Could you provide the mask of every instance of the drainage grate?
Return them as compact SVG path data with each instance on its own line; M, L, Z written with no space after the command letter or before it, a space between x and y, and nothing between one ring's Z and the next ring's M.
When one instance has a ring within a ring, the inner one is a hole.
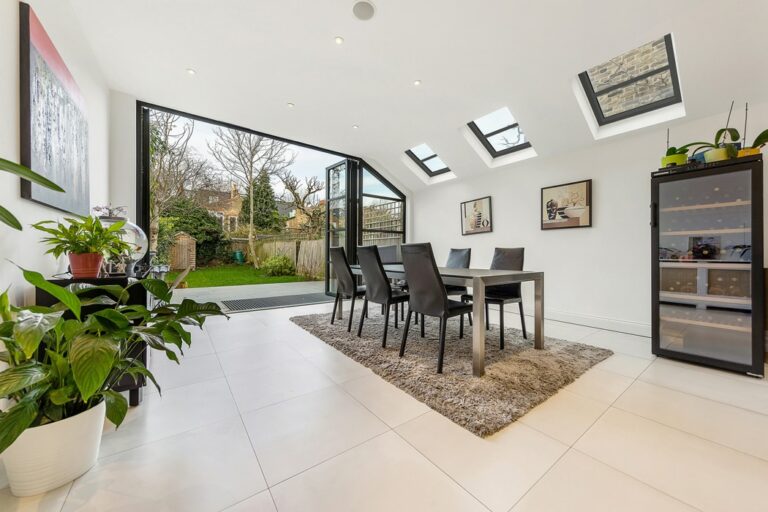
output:
M227 300L220 302L225 306L229 312L239 312L250 311L300 305L307 305L331 302L334 298L321 293L312 293L314 294L291 295L247 299Z

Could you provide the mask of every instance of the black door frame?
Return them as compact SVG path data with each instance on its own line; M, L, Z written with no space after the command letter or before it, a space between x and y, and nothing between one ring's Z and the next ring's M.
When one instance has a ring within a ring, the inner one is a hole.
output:
M356 261L356 247L362 234L358 227L358 219L361 214L362 203L358 185L362 186L362 173L364 168L399 196L403 201L404 232L402 236L405 240L406 212L406 195L365 161L352 155L248 128L175 109L137 100L136 107L136 210L137 224L148 234L150 226L149 195L150 139L149 110L158 110L190 119L273 139L301 147L331 154L347 160L347 203L349 220L354 223L348 225L346 250L350 261ZM326 293L330 294L328 290L328 274L326 271ZM328 224L328 209L326 205L326 228ZM326 249L328 246L328 230L326 229ZM329 263L326 251L326 270ZM350 168L354 168L354 172L350 172Z

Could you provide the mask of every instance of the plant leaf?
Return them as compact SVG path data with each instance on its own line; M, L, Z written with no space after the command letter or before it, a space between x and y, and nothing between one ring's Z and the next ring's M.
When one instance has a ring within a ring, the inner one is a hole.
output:
M35 400L27 398L20 401L0 416L0 453L4 452L33 422L38 414L38 405Z
M73 401L75 397L77 391L73 385L68 385L61 388L56 389L50 392L48 396L51 402L56 405L63 405Z
M0 158L0 170L9 172L34 183L58 192L66 192L61 187L39 174L25 166Z
M122 423L126 415L128 408L128 402L122 394L113 390L108 390L103 393L106 404L106 415L110 422L112 422L117 428Z
M756 137L756 138L754 142L751 147L756 148L758 148L768 143L768 129L767 129L763 131Z
M22 226L19 220L8 210L0 205L0 221L10 227L19 231L22 231Z
M69 354L74 380L85 402L99 390L112 370L117 352L117 346L110 338L97 336L89 333L83 333L74 338L71 344Z
M165 281L157 279L144 279L140 281L145 289L159 300L163 302L169 302L172 296L168 285Z
M44 367L37 363L31 363L5 369L4 371L0 372L0 397L6 397L24 388L32 386L47 379L48 375Z
M46 349L46 354L50 357L52 365L51 366L54 371L55 369L56 378L61 379L65 378L70 372L70 367L69 363L66 358L59 354L49 349Z
M53 296L66 306L74 314L77 319L80 319L81 305L79 298L73 293L62 287L49 282L39 273L19 267L22 271L26 281L36 287L39 288Z
M130 321L121 313L113 309L104 309L91 314L90 318L94 319L106 329L110 331L117 331L125 329L130 326Z
M43 338L48 331L52 329L61 318L62 312L50 313L46 314L33 312L25 310L21 310L18 314L16 322L13 329L13 336L16 342L22 350L27 358L31 358L37 350Z
M199 303L190 299L183 299L181 304L178 309L177 314L179 316L202 315L208 315L215 316L223 314L219 305L213 302Z

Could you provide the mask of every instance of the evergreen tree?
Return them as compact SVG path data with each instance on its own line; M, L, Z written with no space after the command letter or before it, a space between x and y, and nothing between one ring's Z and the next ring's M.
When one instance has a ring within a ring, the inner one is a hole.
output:
M264 171L260 171L253 183L254 227L260 230L270 231L279 230L280 226L280 220L274 193L269 174ZM241 222L247 223L250 215L250 190L248 190L244 199L240 215Z

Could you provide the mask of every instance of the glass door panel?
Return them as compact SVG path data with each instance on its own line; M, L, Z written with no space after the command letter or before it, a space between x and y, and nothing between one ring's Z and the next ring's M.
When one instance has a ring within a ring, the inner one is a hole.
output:
M328 256L330 247L341 247L347 250L347 222L348 216L347 177L347 160L326 169L327 194L326 199L327 210L326 221L326 288L326 292L336 292L336 279Z
M752 358L752 331L751 267L752 257L751 193L751 170L728 173L700 176L661 182L659 186L658 220L659 224L659 304L660 348L668 350L750 365Z

